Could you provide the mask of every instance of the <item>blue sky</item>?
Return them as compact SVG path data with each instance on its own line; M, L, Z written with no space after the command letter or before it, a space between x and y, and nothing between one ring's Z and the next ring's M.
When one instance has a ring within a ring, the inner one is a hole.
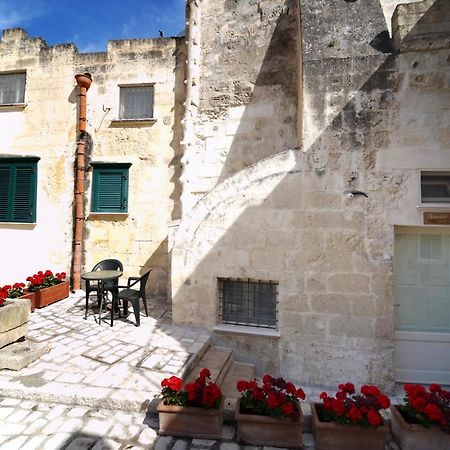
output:
M49 45L64 43L75 43L80 51L85 52L106 51L107 40L150 37L155 37L159 36L158 30L162 30L165 36L175 36L184 30L185 0L86 0L82 2L74 0L0 0L0 29L21 27L25 29L31 37L43 37Z

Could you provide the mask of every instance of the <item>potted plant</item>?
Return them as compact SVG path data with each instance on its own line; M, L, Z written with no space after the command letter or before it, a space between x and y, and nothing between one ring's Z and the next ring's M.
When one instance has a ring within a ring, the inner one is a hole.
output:
M29 283L27 288L29 292L35 292L35 304L36 308L41 308L55 302L68 297L69 293L69 285L68 281L65 281L66 273L64 272L54 274L49 270L44 271L46 272L40 271L26 279Z
M35 292L28 292L25 288L25 283L16 283L12 285L5 285L2 289L6 291L7 295L7 298L20 298L29 299L31 303L31 311L34 311L35 305Z
M220 439L223 417L223 396L219 387L211 381L211 374L209 369L205 368L200 371L199 377L194 381L183 386L181 379L175 376L163 380L161 384L162 388L162 399L157 408L159 415L159 435L179 436L208 439Z
M361 387L360 394L356 394L354 385L350 383L338 385L338 392L332 398L325 392L320 393L321 404L315 403L311 404L313 432L316 444L316 450L332 449L337 450L359 449L370 450L384 450L388 428L379 411L390 407L390 399L375 386L365 385Z
M427 390L423 386L415 384L404 384L405 394L405 405L391 405L392 419L392 430L394 437L400 444L403 450L435 450L450 449L450 391L443 390L439 384L431 384Z
M291 382L286 381L282 378L276 378L266 374L260 384L254 380L248 381L242 380L237 383L237 390L242 394L236 403L235 419L237 423L237 441L244 444L289 447L302 447L302 432L304 420L299 401L305 399L305 394L302 389L298 388Z

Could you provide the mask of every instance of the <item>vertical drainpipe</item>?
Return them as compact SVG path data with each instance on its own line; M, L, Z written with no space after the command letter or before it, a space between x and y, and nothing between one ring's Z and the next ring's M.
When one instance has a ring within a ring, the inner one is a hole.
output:
M79 112L78 127L79 135L77 143L76 164L76 174L74 200L75 208L75 214L74 239L72 265L72 289L76 291L81 288L81 265L83 245L84 213L84 199L85 189L84 185L85 167L85 141L84 139L86 131L86 94L92 82L92 76L88 73L74 75L79 88Z

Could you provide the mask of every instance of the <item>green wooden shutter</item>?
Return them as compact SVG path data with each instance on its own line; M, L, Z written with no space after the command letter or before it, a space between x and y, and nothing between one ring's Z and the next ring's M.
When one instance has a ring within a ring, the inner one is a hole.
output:
M114 165L98 165L94 166L92 202L92 212L115 213L126 213L128 205L128 169L129 165Z
M0 222L33 223L36 219L36 201L37 179L37 166L35 162L36 158L5 158L0 160Z
M34 222L34 199L33 193L35 176L34 178L35 170L30 166L24 166L22 167L18 165L15 172L15 189L13 202L12 219L13 222Z
M4 222L8 221L9 213L9 203L10 205L9 196L11 180L11 167L0 167L0 221Z

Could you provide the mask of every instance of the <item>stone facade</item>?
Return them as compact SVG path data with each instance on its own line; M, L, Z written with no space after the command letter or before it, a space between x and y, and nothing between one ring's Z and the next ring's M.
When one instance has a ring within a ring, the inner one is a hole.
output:
M423 209L420 204L420 170L450 170L449 0L402 1L284 0L187 0L187 39L154 39L109 42L107 54L79 54L72 45L47 47L41 39L30 39L20 30L5 31L0 47L0 62L6 70L27 69L27 108L1 116L0 125L9 131L3 152L41 156L38 218L37 225L0 225L2 243L12 255L19 242L34 250L21 270L51 264L68 270L72 235L73 166L76 130L74 73L88 71L95 79L88 93L88 130L92 143L89 147L89 161L131 162L130 209L126 217L87 215L85 238L85 269L104 257L118 257L131 275L144 266L155 268L151 294L164 294L169 276L174 321L208 328L215 342L233 347L237 358L256 364L259 373L266 371L311 384L333 385L343 381L391 386L394 379L394 244L397 227L423 227ZM277 329L266 331L221 325L217 279L230 278L272 281L278 283ZM124 127L111 120L117 117L118 84L157 83L155 106L157 121L149 126ZM12 276L18 271L16 264L2 274Z
M176 236L172 254L172 285L174 321L199 324L213 330L215 342L232 346L239 357L256 364L260 372L269 371L309 383L330 385L350 379L357 383L373 382L389 387L393 381L394 315L393 266L395 227L399 225L421 226L423 217L417 205L420 200L420 169L450 169L449 128L448 1L424 2L398 6L393 23L396 41L412 42L398 54L392 44L385 18L396 2L289 1L217 2L205 0L192 3L195 30L186 38L201 48L191 80L199 100L191 104L189 138L184 153L183 206L185 213ZM218 278L274 280L279 283L277 311L278 334L220 326L218 290ZM426 36L432 51L420 44ZM420 38L413 38L418 22Z
M0 224L0 244L3 254L13 255L2 269L0 282L9 283L21 280L38 270L70 271L73 231L74 164L76 155L78 90L74 77L76 73L91 72L93 82L87 94L87 164L85 200L86 215L83 262L84 270L90 270L95 263L106 258L115 258L124 262L125 276L136 275L145 267L153 267L150 289L152 295L166 296L168 273L167 228L172 219L180 216L180 188L175 175L179 165L184 93L184 38L148 39L110 41L106 53L79 53L73 44L50 47L40 38L29 38L22 29L4 30L0 46L0 65L3 71L26 71L25 107L19 111L3 106L0 119L1 137L1 153L13 155L32 155L41 157L38 163L37 214L36 224ZM91 162L131 163L129 180L128 215L90 214L92 171ZM126 123L115 121L119 116L119 85L130 85L155 82L154 114L156 121L148 123Z

